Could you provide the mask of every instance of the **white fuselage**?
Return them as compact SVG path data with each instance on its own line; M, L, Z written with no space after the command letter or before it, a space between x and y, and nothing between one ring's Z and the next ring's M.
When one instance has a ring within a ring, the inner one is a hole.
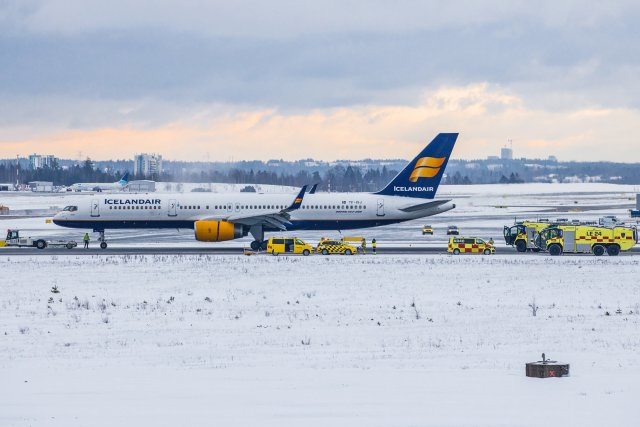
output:
M77 183L72 185L68 188L73 191L117 191L121 190L125 187L118 182L112 183Z
M242 219L244 225L254 217L271 214L287 208L293 201L295 194L218 193L150 194L99 194L78 203L77 210L60 212L54 218L54 223L68 227L101 230L113 228L193 228L195 220L219 220L232 222L236 219ZM300 208L289 212L290 220L287 230L309 229L314 230L339 230L371 227L400 222L437 214L456 207L447 200L438 201L397 196L385 196L368 193L317 193L305 194Z

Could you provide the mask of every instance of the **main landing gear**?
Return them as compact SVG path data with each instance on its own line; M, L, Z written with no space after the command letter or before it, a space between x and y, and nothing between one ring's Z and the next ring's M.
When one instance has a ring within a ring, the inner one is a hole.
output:
M93 231L98 231L99 235L98 241L100 242L100 248L104 250L105 249L108 247L105 237L105 231L103 230L95 230Z
M253 240L250 245L251 249L255 251L262 250L264 250L263 251L267 249L267 241L263 241Z
M250 246L252 250L256 251L261 250L267 250L267 241L264 240L264 230L262 225L252 225L249 231L255 240L251 242Z

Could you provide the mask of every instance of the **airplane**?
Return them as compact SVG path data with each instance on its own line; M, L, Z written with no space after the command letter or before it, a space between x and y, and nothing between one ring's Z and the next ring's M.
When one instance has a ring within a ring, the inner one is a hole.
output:
M436 193L458 136L458 133L440 133L400 172L384 188L377 192L325 193L305 194L307 187L303 186L294 199L291 194L235 193L137 194L97 196L72 206L67 206L53 218L54 224L71 228L92 229L100 234L100 248L106 249L105 229L134 229L193 228L196 241L217 242L241 238L251 234L254 240L251 244L252 250L266 249L265 233L301 230L342 230L374 227L398 223L441 213L456 208L449 199L435 199Z
M97 192L118 190L122 190L128 184L129 180L129 174L127 171L119 181L111 183L77 183L73 184L67 188L67 191L74 191L78 192L83 191L93 191Z

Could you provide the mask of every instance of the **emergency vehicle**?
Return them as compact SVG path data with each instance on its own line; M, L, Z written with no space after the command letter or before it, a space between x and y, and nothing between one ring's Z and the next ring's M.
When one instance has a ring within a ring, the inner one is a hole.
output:
M447 252L458 256L461 253L474 253L488 255L495 254L495 247L492 245L479 238L467 237L451 237L449 240Z
M565 253L592 253L597 256L602 256L606 251L609 256L616 256L622 251L626 251L632 248L637 243L637 228L633 227L619 227L609 228L593 226L575 226L562 225L558 226L551 226L541 231L535 238L535 245L541 250L548 251L550 255L556 256Z
M270 237L267 242L267 252L273 255L286 254L300 254L306 256L310 255L313 251L312 246L298 238Z
M534 240L537 234L544 229L552 225L550 222L542 222L524 221L512 226L504 226L504 230L503 232L506 244L515 247L518 252L535 251L540 251L540 249L535 245Z
M337 254L351 255L357 253L357 248L353 246L337 240L322 240L318 245L316 251L324 255Z
M459 235L459 231L458 227L454 225L450 225L447 229L447 235Z

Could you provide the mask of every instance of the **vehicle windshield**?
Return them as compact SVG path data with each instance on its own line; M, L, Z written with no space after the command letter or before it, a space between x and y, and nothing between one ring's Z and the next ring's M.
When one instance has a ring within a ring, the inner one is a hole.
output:
M78 207L76 206L67 206L62 210L64 211L68 211L73 212L78 210Z

